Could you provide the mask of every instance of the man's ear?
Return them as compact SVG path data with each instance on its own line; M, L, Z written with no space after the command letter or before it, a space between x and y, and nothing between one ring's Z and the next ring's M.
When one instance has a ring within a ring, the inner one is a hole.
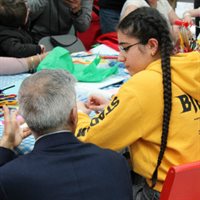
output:
M77 124L78 118L77 110L77 106L75 105L71 111L70 114L69 119L69 123L72 129L72 132L75 132Z
M158 50L158 42L155 38L151 38L148 40L148 44L147 44L150 50L151 54L151 56L155 56L157 54Z

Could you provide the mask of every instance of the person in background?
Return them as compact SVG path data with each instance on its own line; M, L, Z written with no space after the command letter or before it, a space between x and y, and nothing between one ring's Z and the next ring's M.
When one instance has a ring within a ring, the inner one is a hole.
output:
M42 0L44 1L36 0L28 0L27 2L30 9L30 30L34 39L34 43L38 43L41 38L46 36L68 34L72 26L74 27L75 31L84 32L89 28L91 20L91 14L92 10L93 0L77 0L73 1L69 0Z
M148 7L140 7L130 13L124 18L120 22L117 29L120 53L118 59L125 64L126 68L131 76L129 80L123 84L116 95L109 101L101 97L91 95L86 103L78 102L78 123L75 135L81 141L93 143L102 147L118 151L128 146L132 163L132 169L134 173L133 183L134 199L141 200L158 200L168 169L174 165L178 165L195 161L200 160L199 114L200 92L199 94L200 82L200 55L198 51L174 55L172 39L166 20L156 9ZM100 113L91 119L88 114L93 110Z
M179 28L175 23L176 20L179 20L179 18L167 0L126 0L121 12L121 18L125 17L126 15L137 8L145 6L146 7L151 7L157 9L166 19L169 26L170 26L174 41L175 44L179 38Z
M44 54L39 54L32 56L24 58L6 57L0 57L0 75L9 75L23 73L27 73L25 72L31 73L35 72L37 67L42 60L46 57L47 53L42 53Z
M200 31L200 24L198 24L198 21L200 17L200 2L200 0L198 5L198 0L196 3L199 7L198 7L194 9L185 11L183 14L183 20L191 24L194 24L193 19L194 17L196 22L197 27L196 28L196 36L197 38L200 32L199 29Z
M30 76L23 81L18 93L19 109L19 113L24 119L30 129L22 130L16 118L18 113L13 112L10 117L8 108L4 106L5 117L4 124L5 124L3 136L0 141L0 200L4 199L11 200L15 199L26 200L37 200L41 199L50 200L64 200L68 199L79 200L85 199L92 200L132 200L132 191L130 173L127 163L124 157L113 151L100 148L92 144L82 143L74 136L77 120L77 113L75 87L75 78L65 70L43 70ZM35 147L29 154L16 158L15 154L12 150L21 143L22 139L30 133L30 130L36 139Z
M177 4L177 0L169 0L169 2L173 9L175 9Z
M104 35L104 33L114 32L116 31L116 27L119 21L121 10L126 0L108 0L110 1L104 0L99 0L99 5L100 9L99 11L100 21L101 31Z
M0 0L0 56L15 57L21 58L43 53L45 49L43 45L39 45L33 44L33 41L31 37L25 29L25 25L27 21L29 13L25 3L24 0L14 0L10 1L4 0Z

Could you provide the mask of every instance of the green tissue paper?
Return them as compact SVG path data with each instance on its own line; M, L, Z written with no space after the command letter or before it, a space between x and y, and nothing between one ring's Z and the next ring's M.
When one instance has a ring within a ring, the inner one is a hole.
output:
M101 59L98 55L90 64L86 66L85 64L74 64L70 55L69 51L61 47L56 47L50 52L48 54L41 62L38 67L37 70L38 71L45 69L63 69L68 71L74 75L78 81L83 82L100 82L111 75L116 73L118 72L118 68L119 67L115 66L108 68L99 68L97 67Z

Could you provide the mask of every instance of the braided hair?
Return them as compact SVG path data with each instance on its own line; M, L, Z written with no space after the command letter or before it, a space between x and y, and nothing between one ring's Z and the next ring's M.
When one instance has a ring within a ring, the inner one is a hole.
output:
M160 51L161 59L162 74L163 84L163 91L164 105L162 125L162 130L160 151L158 157L157 164L154 171L152 175L152 189L156 184L157 180L158 168L160 166L167 144L168 132L171 112L172 102L171 78L170 60L170 56L173 51L173 47L172 40L168 25L166 21L162 16L156 9L148 7L141 7L128 14L119 24L117 28L119 30L124 34L138 39L142 45L147 44L150 38L155 38L158 42L158 50Z

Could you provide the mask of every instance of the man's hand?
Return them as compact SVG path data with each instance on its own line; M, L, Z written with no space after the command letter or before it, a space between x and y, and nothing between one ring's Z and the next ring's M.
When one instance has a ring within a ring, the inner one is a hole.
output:
M64 0L65 4L70 8L71 12L75 14L76 13L80 11L81 9L81 0Z
M12 149L20 144L23 138L24 138L31 134L30 129L24 129L20 128L20 124L22 121L20 122L20 120L17 120L17 111L11 111L11 115L9 112L9 110L7 106L3 106L4 112L4 130L3 135L0 141L0 146L3 147L10 149Z

